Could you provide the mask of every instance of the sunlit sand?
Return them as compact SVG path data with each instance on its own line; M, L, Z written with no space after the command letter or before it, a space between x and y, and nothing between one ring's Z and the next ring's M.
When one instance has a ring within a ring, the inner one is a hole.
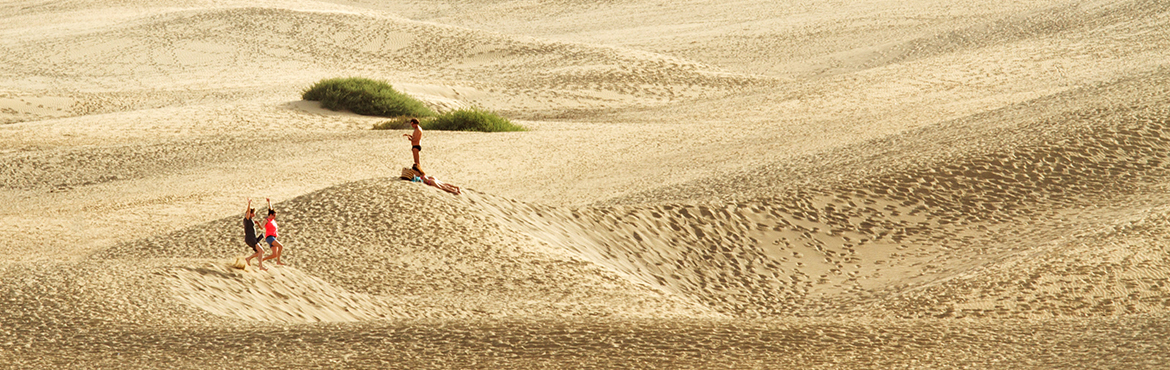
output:
M0 3L0 256L0 368L236 367L509 368L1157 368L1170 361L1170 156L1170 4L1158 1L932 2L557 1L553 2L215 1L89 1ZM354 76L383 80L439 111L470 107L493 110L530 130L504 133L425 131L420 156L425 172L461 188L459 196L398 177L414 160L403 130L370 130L384 119L332 111L300 99L302 90L324 78ZM252 250L244 245L240 220L247 199L271 198L279 213L284 266L232 266Z

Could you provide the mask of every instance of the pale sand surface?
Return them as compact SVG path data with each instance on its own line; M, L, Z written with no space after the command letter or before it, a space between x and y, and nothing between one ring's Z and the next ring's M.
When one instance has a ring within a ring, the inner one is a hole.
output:
M1170 3L1163 1L876 1L846 2L648 1L180 1L101 0L88 2L0 1L0 280L0 368L338 368L1162 368L1170 361L1170 91ZM459 197L396 176L412 159L402 131L368 130L383 119L330 111L299 99L301 90L324 77L379 78L441 110L480 105L531 129L514 133L425 132L422 159L426 171L465 190ZM239 216L246 198L275 200L288 266L238 270L231 263L246 253Z

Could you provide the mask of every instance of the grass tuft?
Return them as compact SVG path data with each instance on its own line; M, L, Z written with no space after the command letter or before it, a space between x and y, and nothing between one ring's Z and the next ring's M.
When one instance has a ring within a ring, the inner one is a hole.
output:
M509 120L489 111L476 108L462 109L447 112L434 118L420 121L421 125L424 129L435 130L492 132L526 131L524 127L514 124Z
M428 117L435 116L434 111L427 107L421 102L392 88L388 83L364 78L335 78L321 80L303 92L302 96L304 100L321 102L322 107L333 110L347 110L357 114L388 117L410 116L417 117Z
M395 117L381 123L374 124L373 127L374 130L394 130L411 129L410 121L413 117L403 116Z

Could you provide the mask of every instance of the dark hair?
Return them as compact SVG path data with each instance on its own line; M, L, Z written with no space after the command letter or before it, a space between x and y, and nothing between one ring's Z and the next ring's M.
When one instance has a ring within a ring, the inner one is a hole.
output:
M276 213L277 212L273 209L269 209L268 211L268 215L275 215Z
M419 122L416 118L412 118L410 121L411 124L419 124Z
M249 208L246 213L255 214L255 209L253 208Z

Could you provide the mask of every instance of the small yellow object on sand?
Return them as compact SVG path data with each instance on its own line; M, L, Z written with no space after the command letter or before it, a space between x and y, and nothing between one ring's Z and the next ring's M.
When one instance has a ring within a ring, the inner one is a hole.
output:
M241 269L247 271L247 269L248 265L244 256L237 256L232 266L238 269Z

